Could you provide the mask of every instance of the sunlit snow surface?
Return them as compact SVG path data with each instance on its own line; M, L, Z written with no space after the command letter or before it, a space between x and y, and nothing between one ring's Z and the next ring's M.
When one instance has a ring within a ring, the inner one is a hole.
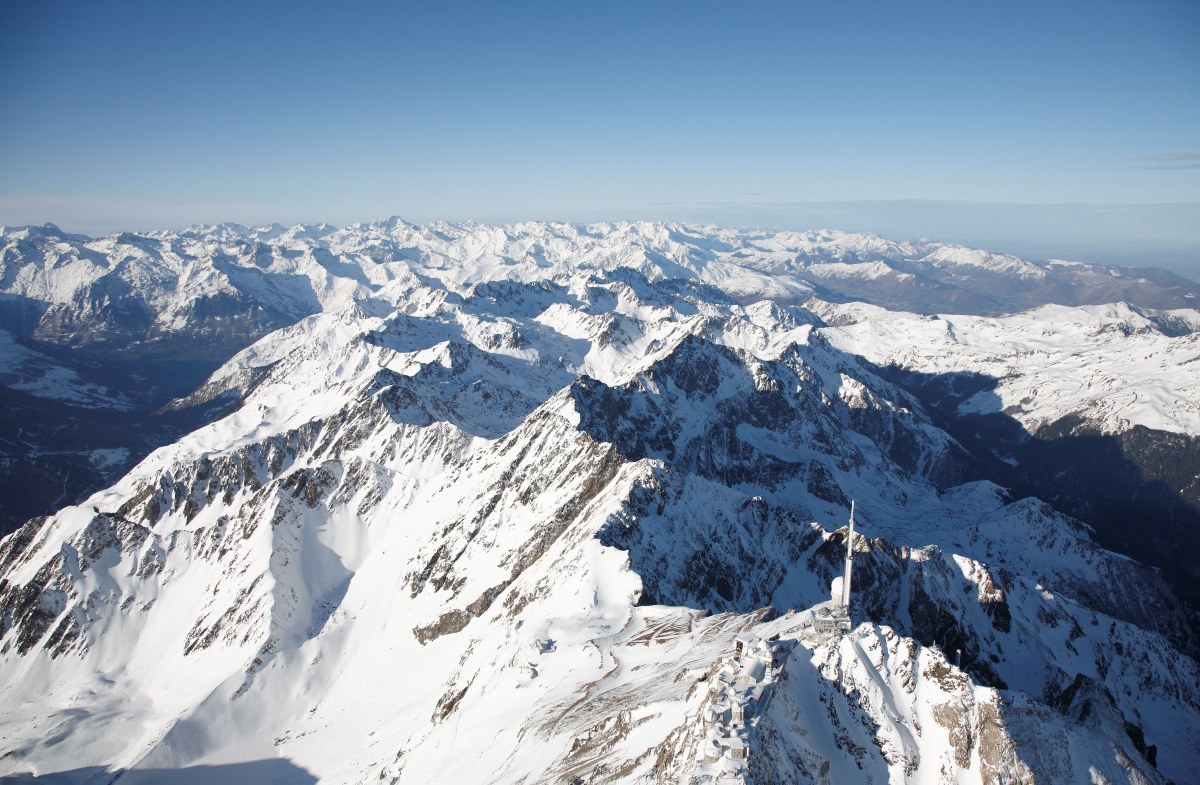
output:
M1173 338L1163 334L1150 319L1123 304L1078 307L1050 306L1002 318L943 315L936 317L886 311L861 304L818 306L821 315L835 325L824 332L835 345L881 365L892 363L926 373L973 372L998 380L995 386L960 405L960 412L1006 411L1032 431L1072 413L1084 413L1101 432L1119 432L1135 425L1187 434L1200 434L1200 331ZM1194 319L1194 310L1179 315Z
M743 235L656 225L465 227L390 224L253 230L271 245L262 267L320 281L317 312L263 338L224 364L190 402L237 394L237 411L153 453L115 485L0 544L0 774L31 782L183 781L372 782L701 782L718 770L702 762L706 698L739 633L773 639L780 666L757 721L746 729L748 781L817 783L1186 782L1200 764L1200 673L1171 641L1183 626L1155 572L1094 546L1085 527L1041 504L956 475L955 442L856 355L933 374L968 369L997 378L996 397L1029 427L1083 408L1111 429L1130 423L1197 433L1194 380L1178 370L1195 351L1194 334L1170 338L1126 307L1047 308L1003 318L924 317L814 300L811 285L787 275L798 248L844 246L866 259L886 241L856 235ZM849 498L857 503L855 629L841 639L816 636L805 625L841 565ZM945 247L929 263L987 266L1007 275L1035 275L1018 260ZM246 230L219 227L161 241L236 252ZM131 238L89 240L98 255L128 244L128 264L153 277ZM356 275L336 276L321 250L365 261ZM62 282L29 273L28 289L56 297ZM81 280L96 273L86 258L64 266ZM750 267L735 262L749 243L763 256ZM1129 729L1156 748L1156 770ZM846 273L828 258L820 274Z

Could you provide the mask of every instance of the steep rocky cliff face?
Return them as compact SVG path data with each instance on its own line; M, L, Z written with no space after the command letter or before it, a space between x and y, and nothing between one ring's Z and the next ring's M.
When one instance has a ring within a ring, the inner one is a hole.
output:
M705 782L719 764L706 761L715 702L748 666L733 655L752 635L767 653L737 734L748 754L728 771L748 782L1187 782L1199 767L1200 712L1195 634L1186 610L1158 570L1097 546L1087 523L987 480L983 464L918 387L845 349L847 322L829 304L747 299L758 284L809 294L806 283L727 267L729 250L711 237L643 227L584 233L393 226L293 238L326 271L368 252L377 267L357 281L237 353L169 410L206 413L211 422L159 447L100 491L24 525L0 543L0 775L40 782L135 782L163 771L257 773L265 760L293 782ZM850 546L856 555L851 632L829 636L811 627ZM280 253L281 233L248 255L264 271L303 260ZM162 243L250 242L230 228ZM851 542L843 525L853 498L859 525ZM620 232L643 233L635 254Z

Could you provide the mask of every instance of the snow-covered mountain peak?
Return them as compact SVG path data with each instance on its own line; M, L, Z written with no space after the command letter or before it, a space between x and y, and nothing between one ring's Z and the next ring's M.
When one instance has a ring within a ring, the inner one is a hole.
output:
M957 245L932 244L923 259L941 266L952 267L956 266L975 267L998 275L1015 276L1022 279L1031 278L1044 278L1047 273L1046 268L1010 255L993 253Z
M923 307L921 315L893 310L906 297L1010 311L1035 287L1126 286L1094 269L1068 270L959 249L834 232L749 232L661 223L410 224L397 218L346 227L214 227L85 241L4 235L4 286L15 303L11 357L31 374L54 363L18 341L81 343L99 336L112 353L214 351L206 380L167 408L199 423L85 496L0 542L0 776L51 775L66 782L228 772L258 760L277 761L286 777L334 782L703 782L707 776L752 782L871 782L1184 781L1195 768L1200 716L1195 630L1168 574L1096 544L1105 531L999 480L1021 461L978 449L977 417L1026 450L1039 426L1056 433L1086 414L1113 434L1195 434L1186 372L1200 314L1175 306L1171 287L1125 290L1166 299L1047 304L998 318ZM818 627L848 550L855 555L849 631L830 635ZM103 398L81 375L61 388ZM1046 459L1049 477L1071 465Z

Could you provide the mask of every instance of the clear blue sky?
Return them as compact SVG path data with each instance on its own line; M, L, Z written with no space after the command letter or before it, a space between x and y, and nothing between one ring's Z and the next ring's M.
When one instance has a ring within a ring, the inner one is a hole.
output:
M0 223L56 222L76 231L161 227L220 221L345 223L399 214L413 221L661 218L762 226L868 228L895 236L937 234L953 239L1054 240L1123 224L1187 251L1200 245L1200 3L1194 2L752 2L228 2L10 1L3 4L4 47L0 48ZM1020 205L1060 205L1022 214ZM1029 216L1045 218L1030 234Z

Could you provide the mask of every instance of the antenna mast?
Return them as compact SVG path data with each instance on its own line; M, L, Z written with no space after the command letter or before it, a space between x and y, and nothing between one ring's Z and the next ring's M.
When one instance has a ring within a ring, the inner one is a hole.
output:
M849 523L849 530L847 535L845 565L841 603L842 607L848 609L850 601L854 527L854 515L855 503L852 499Z

